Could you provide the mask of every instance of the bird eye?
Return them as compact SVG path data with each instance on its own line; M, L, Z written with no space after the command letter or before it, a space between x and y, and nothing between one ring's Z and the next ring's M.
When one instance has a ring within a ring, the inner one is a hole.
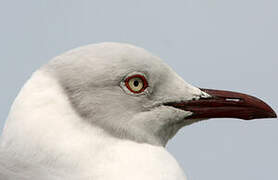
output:
M126 78L125 82L125 86L133 93L140 93L144 91L148 86L148 83L145 77L142 75L136 74L138 75L129 76L131 77Z

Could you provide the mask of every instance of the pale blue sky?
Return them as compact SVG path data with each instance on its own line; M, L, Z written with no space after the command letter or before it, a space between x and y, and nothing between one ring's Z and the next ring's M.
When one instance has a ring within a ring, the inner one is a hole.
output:
M171 66L187 81L199 87L233 90L251 94L263 99L271 105L278 112L278 87L277 83L278 71L278 0L175 0L171 1L153 0L124 0L110 1L82 0L78 1L68 0L49 0L45 1L29 0L24 1L0 0L0 78L1 82L0 105L0 127L2 128L11 104L24 83L36 69L53 57L65 51L85 44L108 41L128 42L145 48L164 59ZM278 119L250 121L243 121L231 119L220 119L203 122L184 128L168 145L168 149L178 160L185 171L189 180L274 180L278 179Z

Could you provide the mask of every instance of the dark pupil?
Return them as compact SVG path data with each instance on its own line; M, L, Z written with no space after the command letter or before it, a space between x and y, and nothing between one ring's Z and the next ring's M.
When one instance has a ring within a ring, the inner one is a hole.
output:
M133 84L134 84L135 88L136 87L140 84L139 83L136 79Z

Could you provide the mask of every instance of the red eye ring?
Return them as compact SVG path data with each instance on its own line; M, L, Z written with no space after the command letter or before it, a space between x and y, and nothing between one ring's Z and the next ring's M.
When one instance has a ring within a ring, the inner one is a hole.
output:
M125 79L125 85L128 89L130 91L133 93L138 94L143 92L148 87L148 83L146 79L143 75L137 74L135 75L130 76ZM137 78L141 80L143 84L142 88L140 90L136 91L131 87L130 86L129 82L133 79L136 78Z

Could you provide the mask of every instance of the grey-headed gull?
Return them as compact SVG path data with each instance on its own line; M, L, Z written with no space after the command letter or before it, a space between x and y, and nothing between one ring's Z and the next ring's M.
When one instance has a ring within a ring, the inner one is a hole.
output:
M242 119L275 118L276 114L266 103L252 96L233 92L197 88L187 83L159 58L142 49L129 44L117 43L99 43L78 48L65 53L55 58L34 73L30 79L24 86L13 104L2 134L0 152L0 180L185 180L186 178L182 169L177 162L165 148L166 144L177 132L181 128L192 123L211 118L238 118Z

